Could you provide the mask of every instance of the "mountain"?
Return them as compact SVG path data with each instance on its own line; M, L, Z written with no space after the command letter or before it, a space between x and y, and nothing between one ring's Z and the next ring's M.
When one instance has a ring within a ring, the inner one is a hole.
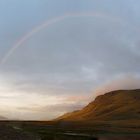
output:
M7 118L3 116L0 116L0 120L7 120Z
M0 121L3 120L7 120L7 118L2 116L0 116Z
M134 123L140 126L140 89L135 89L137 90L119 90L110 92L103 95L98 96L95 100L82 109L78 111L70 112L72 113L67 113L60 117L55 120L57 121L78 121L94 123L97 122L111 122L115 123L122 124L122 122L127 124Z

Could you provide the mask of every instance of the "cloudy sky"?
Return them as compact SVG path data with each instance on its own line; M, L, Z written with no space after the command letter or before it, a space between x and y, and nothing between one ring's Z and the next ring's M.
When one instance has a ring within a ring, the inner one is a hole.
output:
M140 87L140 25L140 0L0 0L0 115L12 119L51 119L70 111L79 109L104 91L120 89L131 89Z

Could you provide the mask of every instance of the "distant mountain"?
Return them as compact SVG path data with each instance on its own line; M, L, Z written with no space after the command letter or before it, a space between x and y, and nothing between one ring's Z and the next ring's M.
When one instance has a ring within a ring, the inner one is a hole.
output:
M107 93L103 95L98 96L94 101L90 103L85 107L81 110L65 114L62 116L56 119L56 121L76 121L91 122L89 123L102 121L107 122L119 122L121 125L121 122L126 123L134 123L139 125L140 127L140 89L135 89L137 90L122 90L114 91Z
M0 120L8 120L6 117L2 116L0 116Z

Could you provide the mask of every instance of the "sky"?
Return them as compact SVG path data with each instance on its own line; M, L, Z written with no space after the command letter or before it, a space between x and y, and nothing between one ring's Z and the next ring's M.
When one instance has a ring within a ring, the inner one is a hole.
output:
M140 1L138 0L55 0L0 0L0 116L4 116L9 119L40 120L47 120L55 118L67 112L80 109L94 99L98 95L112 90L123 89L134 89L140 87L140 37Z

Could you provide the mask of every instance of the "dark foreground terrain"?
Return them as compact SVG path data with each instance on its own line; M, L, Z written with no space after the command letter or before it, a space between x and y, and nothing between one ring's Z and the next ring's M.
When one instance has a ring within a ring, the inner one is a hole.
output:
M64 126L64 123L61 127L60 123L58 124L54 124L51 122L31 122L11 121L3 121L1 122L0 123L0 140L140 140L140 134L138 133L130 133L127 131L120 133L114 132L116 131L104 130L104 131L100 129L100 126L94 129L86 127L78 126L71 125L70 127Z
M29 121L0 121L0 140L140 140L140 89L135 90L123 90L113 91L97 97L94 101L88 104L87 106L80 110L65 114L56 119L52 121L33 122Z

